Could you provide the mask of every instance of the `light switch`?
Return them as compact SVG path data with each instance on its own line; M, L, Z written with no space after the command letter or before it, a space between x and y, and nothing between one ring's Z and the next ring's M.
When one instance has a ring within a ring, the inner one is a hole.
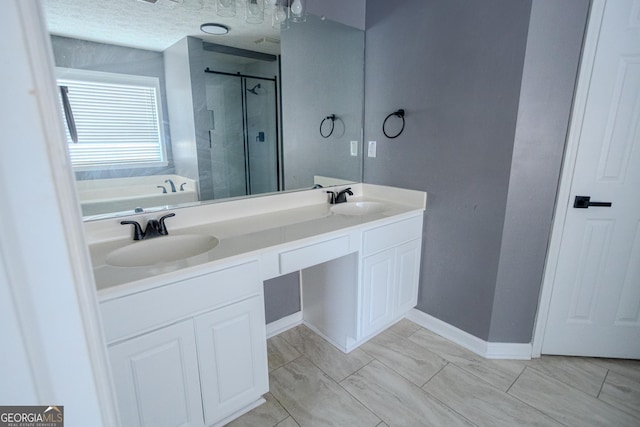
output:
M350 155L355 157L356 156L358 155L358 141L350 141Z
M376 146L377 142L375 141L369 141L368 146L368 157L375 158L376 156Z

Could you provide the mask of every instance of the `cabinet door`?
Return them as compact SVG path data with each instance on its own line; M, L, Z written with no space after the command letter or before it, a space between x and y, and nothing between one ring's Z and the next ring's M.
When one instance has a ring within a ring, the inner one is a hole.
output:
M418 239L399 246L396 250L396 294L394 310L394 318L398 318L402 316L414 307L417 303L421 254L421 244L422 240Z
M155 427L198 426L204 425L201 400L198 367L193 322L188 320L109 347L109 353L122 425Z
M393 320L393 307L395 272L395 250L393 248L368 257L363 259L363 279L362 334L365 337L383 328Z
M268 391L268 374L266 344L266 335L263 303L261 297L252 298L236 303L200 316L195 319L199 362L201 378L205 421L208 426L223 419L257 400Z

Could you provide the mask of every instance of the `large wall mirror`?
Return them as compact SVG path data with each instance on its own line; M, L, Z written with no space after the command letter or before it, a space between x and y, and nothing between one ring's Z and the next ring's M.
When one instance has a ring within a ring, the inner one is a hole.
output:
M364 75L364 31L307 13L294 23L286 0L115 0L104 2L80 0L45 0L45 11L51 37L70 156L85 220L132 214L137 209L160 210L206 202L361 181ZM220 23L230 31L226 35L212 35L201 32L201 24Z

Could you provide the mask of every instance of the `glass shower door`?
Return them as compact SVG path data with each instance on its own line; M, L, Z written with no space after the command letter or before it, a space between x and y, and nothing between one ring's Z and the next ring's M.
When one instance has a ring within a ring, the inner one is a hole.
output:
M248 151L248 194L258 194L278 191L278 164L276 108L276 88L275 81L250 78L244 78L245 87L246 127Z
M258 78L222 73L208 72L206 76L206 89L207 107L210 117L209 135L210 139L213 188L214 199L264 193L277 191L279 178L277 116L277 92L275 80Z

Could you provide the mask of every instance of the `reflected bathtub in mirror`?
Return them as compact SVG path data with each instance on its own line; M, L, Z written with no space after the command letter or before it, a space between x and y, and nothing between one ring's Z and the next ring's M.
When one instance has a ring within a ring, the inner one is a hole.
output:
M109 213L133 210L139 208L144 209L162 206L174 206L180 204L198 202L198 196L195 180L177 175L152 175L150 176L86 180L77 181L77 190L83 216L103 215Z

